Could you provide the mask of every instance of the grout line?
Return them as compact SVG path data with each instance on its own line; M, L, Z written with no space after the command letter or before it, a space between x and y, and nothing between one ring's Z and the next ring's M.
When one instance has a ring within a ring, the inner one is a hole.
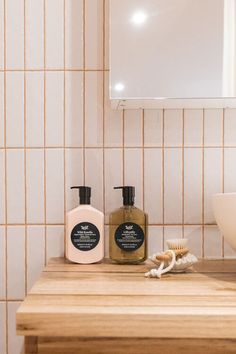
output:
M202 163L202 253L201 257L204 258L205 258L205 230L204 226L205 214L204 216L205 210L204 206L205 198L205 190L204 192L205 186L205 182L204 180L205 176L204 171L205 155L204 150L205 132L205 109L203 109L202 122Z
M31 68L33 69L28 68L26 69L0 69L0 72L56 72L65 72L63 71L70 72L98 72L96 71L103 72L108 72L111 70L107 69L91 69L93 68L87 69L84 68L80 69L81 68L75 69L66 68L60 69L62 68L57 68L53 69L53 68L48 69L38 68Z
M67 207L66 192L67 194L66 185L66 152L65 148L66 140L66 74L65 70L66 62L66 0L64 0L63 6L64 8L64 21L63 34L64 38L63 39L64 53L63 62L64 60L63 66L64 64L64 73L63 78L64 82L63 103L63 161L64 167L63 165L64 171L64 255L65 257L66 243L66 213Z
M7 194L7 149L6 151L7 140L6 136L7 136L6 118L7 114L6 99L6 86L7 88L6 81L7 83L6 76L6 62L7 60L6 51L6 2L8 0L4 0L4 12L3 16L4 26L4 145L5 149L4 154L4 170L5 168L4 174L5 196L5 223L7 226L8 220L8 204L7 199L8 201ZM5 239L5 284L6 290L5 294L6 298L6 305L5 309L6 313L6 334L5 339L6 353L9 353L8 338L9 340L8 327L9 326L8 319L8 305L7 301L8 297L8 243L7 232L7 228L5 225L5 233L4 231Z
M226 113L225 109L223 109L222 126L222 191L224 194L225 190L225 113ZM222 235L222 256L224 259L225 255L225 242L224 235Z
M22 150L27 149L25 150L44 149L75 149L83 149L83 146L44 146L30 146L26 147L22 146L10 146L6 147L2 146L4 147L0 147L0 151L9 150ZM186 149L222 149L223 147L223 146L184 146L180 145L182 146L166 146L163 148L168 149L182 149L183 146ZM113 146L86 146L85 144L84 149L120 149L124 146L121 145ZM133 145L135 146L127 146L124 148L129 149L143 149L142 145L137 146ZM145 146L144 149L162 149L162 146L158 145L159 146ZM224 146L224 148L225 149L232 149L232 148L236 149L236 146Z
M184 181L185 173L185 165L184 167L185 159L185 153L184 148L185 134L184 136L185 130L185 111L183 108L182 113L182 225L183 223L182 230L182 238L184 238L184 219L185 203L185 185Z
M164 178L165 180L165 167L164 169L165 163L164 165L165 159L165 146L164 148L165 143L164 132L165 134L164 128L165 130L165 109L163 109L162 112L162 223L164 226L165 222L165 183ZM164 250L165 232L164 227L163 230L163 238L162 240L163 252Z
M43 145L44 153L44 224L46 224L47 218L47 211L46 206L47 208L46 197L46 148L45 150L46 144L46 71L44 71L44 147ZM46 67L46 0L44 0L44 70ZM47 258L47 230L45 225L44 244L45 252L44 263L46 266Z
M26 126L26 106L27 100L26 93L27 85L25 68L26 70L26 0L24 0L24 187L25 193L24 197L25 207L25 226L27 223L27 171L26 173L27 169L26 162L27 164L26 147L26 133L27 135ZM27 294L27 276L28 272L27 255L27 227L25 227L25 253L24 257L25 265L25 297Z
M142 111L142 126L141 130L142 136L142 207L143 205L142 209L145 210L145 171L144 173L145 163L144 144L145 134L144 130L145 128L145 112L143 108Z
M125 128L124 130L125 120L125 112L126 111L122 110L122 168L123 176L122 174L123 182L123 187L125 184L125 157L124 140L124 134Z
M85 67L85 59L86 61L85 54L85 0L83 0L83 108L82 112L83 116L83 128L82 126L83 132L82 142L83 156L83 185L85 185L86 181L86 175L85 170L86 164L85 159L86 161L85 146L85 135L86 129L85 125L86 119L85 120L86 111L85 106L86 102L85 93L86 95L85 89L86 91L86 86Z
M103 118L102 125L103 129L102 142L102 154L103 168L102 172L103 176L103 210L104 216L106 211L105 204L106 188L105 181L105 152L104 148L105 144L105 81L106 77L105 76L105 72L103 71L103 84L102 91L103 89L102 96L102 100ZM103 0L103 45L103 60L102 64L103 66L103 70L105 67L105 17L106 19L105 12L105 0Z

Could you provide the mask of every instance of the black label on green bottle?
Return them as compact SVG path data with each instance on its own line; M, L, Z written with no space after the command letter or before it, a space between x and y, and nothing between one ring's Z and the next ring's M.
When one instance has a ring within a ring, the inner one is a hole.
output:
M127 222L122 224L116 229L115 234L115 241L117 245L121 250L129 252L134 251L135 251L141 247L143 243L145 238L143 230L138 224L130 222Z
M98 229L94 224L87 222L84 222L77 224L73 229L71 233L71 239L72 243L75 247L81 251L89 251L93 249L98 245L100 238L100 234Z

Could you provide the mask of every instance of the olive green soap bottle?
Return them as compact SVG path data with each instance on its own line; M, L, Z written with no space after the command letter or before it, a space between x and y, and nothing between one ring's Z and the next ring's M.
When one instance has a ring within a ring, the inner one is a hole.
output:
M111 213L109 219L109 254L111 260L117 263L136 264L145 261L147 254L147 215L141 210L134 206L135 187L131 186L124 186L122 187L114 187L114 189L122 189L123 201L123 206Z

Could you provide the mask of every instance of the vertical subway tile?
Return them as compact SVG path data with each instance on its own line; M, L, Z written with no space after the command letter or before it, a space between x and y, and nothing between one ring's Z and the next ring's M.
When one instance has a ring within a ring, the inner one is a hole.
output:
M46 146L51 146L55 147L57 146L61 147L63 145L64 127L64 74L61 72L48 72L46 75L46 95L45 99L46 111Z
M124 160L124 185L130 185L135 187L135 203L137 207L143 209L143 168L142 149L125 149Z
M109 213L121 206L121 196L119 192L113 189L113 187L123 185L123 175L122 171L123 167L122 160L122 149L106 149L105 152L104 170L105 174L105 211L106 217L105 222L109 222Z
M171 148L169 149L165 149L164 156L164 222L168 224L182 223L182 152L180 148L175 149Z
M185 148L184 151L184 222L187 224L201 224L202 220L202 148Z
M7 324L6 317L6 303L4 302L0 302L0 353L2 354L6 354L6 322Z
M64 222L64 164L63 149L47 149L46 152L46 213L46 223L50 223L55 224Z
M214 259L221 258L222 256L222 237L219 230L217 226L205 226L204 229L204 258L210 258Z
M162 146L162 138L163 132L162 134L163 128L163 110L159 109L153 110L155 109L148 109L144 111L144 146L147 147L157 147Z
M182 146L183 138L183 111L180 109L166 109L164 112L164 142L165 146Z
M183 236L183 230L182 226L178 226L179 225L175 226L164 226L164 249L165 251L168 247L166 243L167 240L170 239L175 239L182 238Z
M6 295L6 245L5 230L5 226L0 226L0 299L5 299Z
M7 229L7 288L8 286L7 293L9 299L23 299L25 295L25 226L8 226Z
M29 291L35 282L39 277L44 265L45 257L45 226L28 226L27 229L27 291Z
M224 154L225 158L224 159L224 192L235 192L236 190L236 162L235 164L236 158L236 148L227 148L226 150L225 148Z
M65 145L71 147L78 147L82 146L83 142L83 74L80 72L66 72L65 77Z
M4 0L0 0L0 70L4 68Z
M8 72L6 75L6 141L7 147L22 147L24 144L24 74L21 72Z
M26 151L26 170L27 192L27 222L32 224L35 223L45 223L44 216L44 153L43 149L32 149Z
M7 69L24 69L24 0L9 0L4 3L6 3L6 59L6 63Z
M83 0L71 0L69 1L65 1L65 65L67 69L83 69Z
M85 142L86 146L95 147L102 146L103 142L103 72L86 72L85 83L85 112L86 116L85 129Z
M110 105L109 94L109 77L108 73L105 73L105 102L104 123L104 140L105 146L115 147L119 147L122 146L122 140L123 130L122 132L123 124L123 114L122 110L117 110L111 109Z
M224 139L225 145L232 146L236 146L236 109L226 109L225 112L225 123L224 132L225 134Z
M4 128L5 124L4 119L4 73L0 72L0 147L4 147L5 142L4 133Z
M161 252L163 251L163 227L161 226L149 226L148 231L148 256L150 256L154 253Z
M162 188L163 183L162 176L162 150L157 148L158 149L145 149L144 154L144 208L148 215L148 220L150 224L162 223L163 219L163 200L162 195L163 197Z
M64 255L64 226L47 226L46 229L46 247L47 261L52 257L63 257Z
M184 229L184 238L188 238L188 242L187 246L189 249L191 253L198 257L202 257L202 226L200 225L198 226L185 226Z
M13 149L7 151L7 223L25 223L25 197L24 174L24 150L17 150Z
M25 27L26 35L25 42L26 46L25 50L26 58L25 57L26 63L26 68L35 69L39 69L44 67L44 0L30 1L32 0L25 0Z
M102 211L103 211L104 202L103 187L103 154L102 149L86 149L85 156L85 185L91 186L92 190L92 192L91 201L94 207Z
M184 144L187 146L201 146L203 142L203 110L201 109L186 109L184 113Z
M206 109L204 112L204 144L207 146L221 146L223 142L223 110L221 109Z
M222 150L219 148L207 148L204 152L204 223L214 223L215 221L212 208L212 196L213 194L222 192L222 177L223 173L222 168L223 168L222 163Z
M78 191L69 189L72 186L79 185L83 185L83 156L82 149L66 149L65 156L66 161L65 162L65 177L66 199L66 210L68 211L77 206L78 206Z
M26 143L27 147L43 147L44 143L44 72L27 72L26 77L26 138Z
M86 0L85 3L85 65L86 69L103 69L103 0Z
M45 47L46 53L46 69L62 69L64 66L64 0L51 0L45 2L45 15L46 49Z
M8 326L8 353L13 354L18 354L22 353L23 348L24 344L24 337L16 335L16 312L19 307L21 303L19 302L8 302L8 322L7 320Z
M143 134L142 130L143 120L143 114L142 110L139 110L135 109L133 110L125 110L124 115L124 145L127 147L141 147L143 142Z
M1 194L0 203L0 224L4 224L5 222L6 213L5 206L5 167L5 155L4 150L0 150L0 196Z

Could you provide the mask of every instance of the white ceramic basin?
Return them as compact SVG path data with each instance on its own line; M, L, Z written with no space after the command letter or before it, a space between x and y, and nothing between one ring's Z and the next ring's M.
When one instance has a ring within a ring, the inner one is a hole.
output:
M216 221L225 239L232 248L236 251L236 193L219 193L212 196L213 205L213 209Z

